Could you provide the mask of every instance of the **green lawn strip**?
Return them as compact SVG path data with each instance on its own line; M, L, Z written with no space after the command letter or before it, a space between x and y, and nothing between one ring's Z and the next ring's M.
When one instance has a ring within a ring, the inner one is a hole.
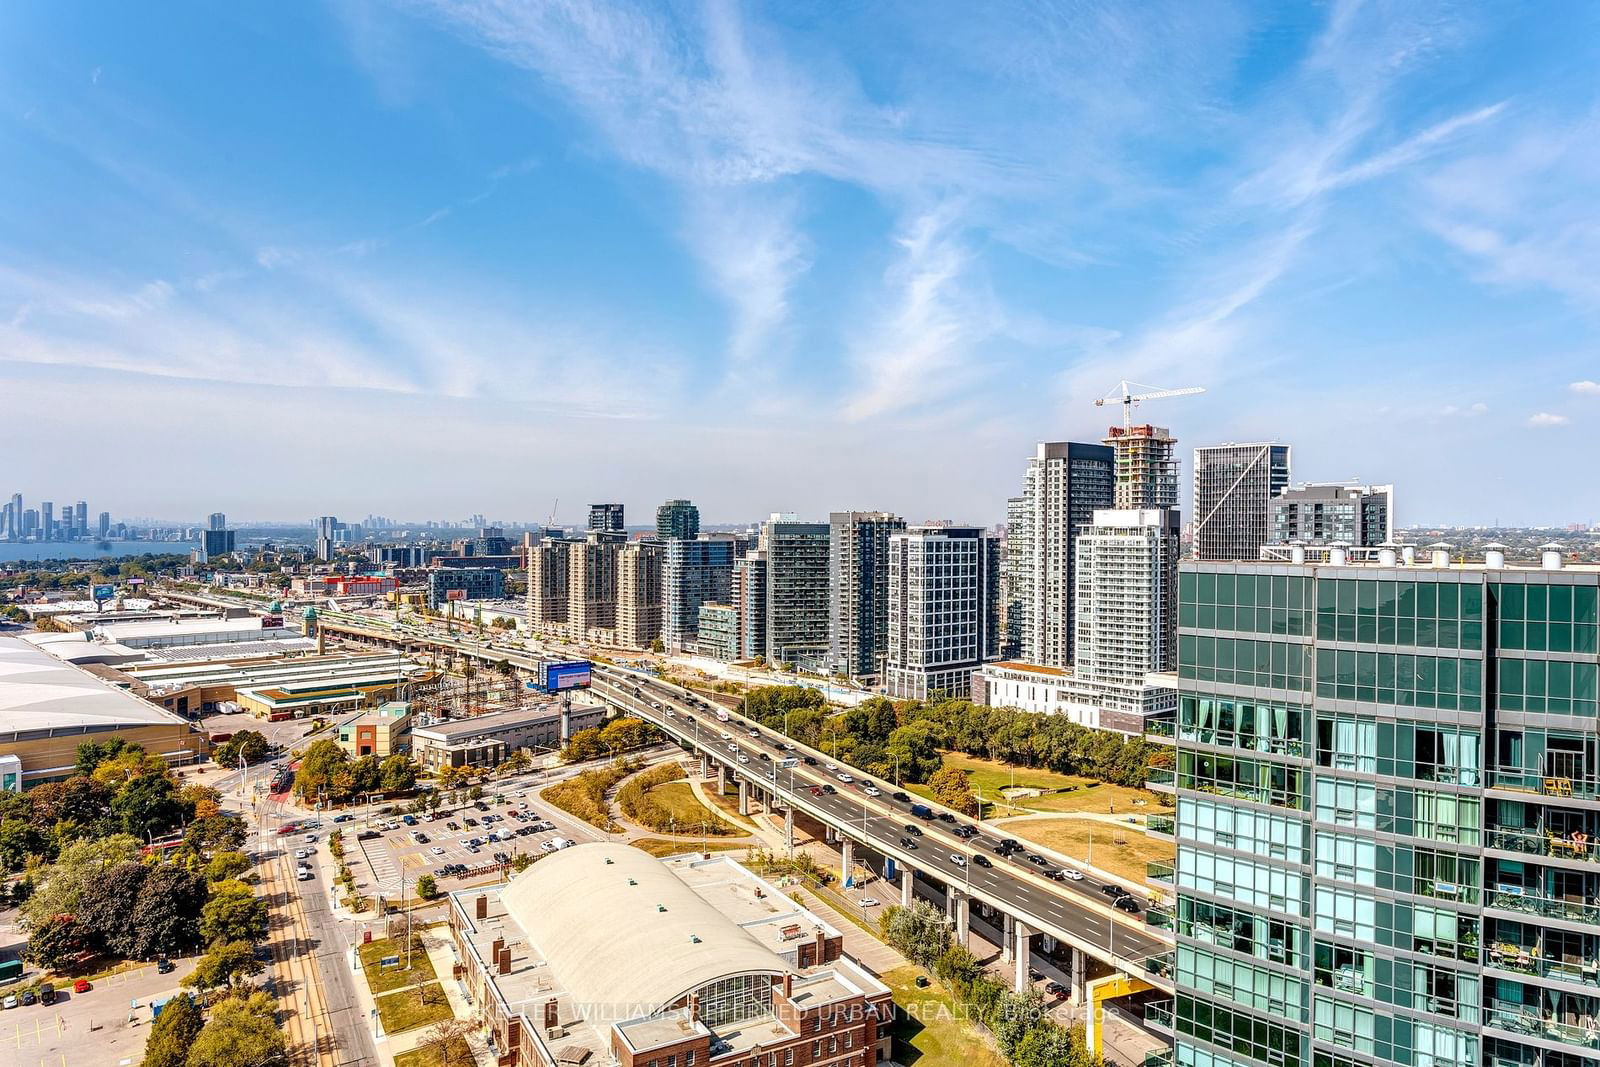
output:
M703 850L701 839L686 836L677 838L640 838L629 842L630 845L659 858L701 851L735 851L751 847L751 843L747 841L734 842L712 839L705 840Z
M405 945L403 937L376 939L359 947L358 951L369 986L375 996L397 989L435 980L437 975L423 946L420 933L412 932L411 967L405 967ZM387 968L380 968L380 960L387 956L400 956L400 965Z
M395 1067L460 1067L460 1065L472 1063L472 1055L470 1047L464 1039L458 1037L451 1040L446 1055L441 1055L442 1049L434 1045L425 1046L398 1054L395 1058Z
M989 1044L987 1036L967 1021L966 1009L937 980L930 978L927 986L918 987L915 980L925 972L913 965L905 965L878 976L892 991L898 1010L893 1032L895 1061L908 1067L1006 1067L1005 1059Z
M709 824L710 832L724 834L743 834L743 829L734 825L701 803L690 785L683 781L674 781L650 789L650 796L674 817L678 833L698 832L701 822Z
M435 982L377 998L376 1005L384 1031L391 1036L452 1017L452 1011L441 983Z

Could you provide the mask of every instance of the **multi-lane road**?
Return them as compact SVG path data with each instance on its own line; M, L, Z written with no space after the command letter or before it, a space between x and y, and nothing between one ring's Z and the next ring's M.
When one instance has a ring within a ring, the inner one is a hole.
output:
M952 815L954 822L912 817L912 802L943 810L917 797L895 800L895 787L878 783L880 796L867 796L858 781L847 784L838 781L839 772L862 778L852 767L827 771L827 757L730 713L729 722L688 692L644 674L596 666L596 687L607 699L731 768L732 772L876 852L1020 920L1034 931L1048 934L1107 963L1162 985L1162 979L1146 973L1144 961L1172 950L1172 942L1156 935L1138 917L1113 909L1100 884L1089 877L1056 883L1023 859L998 857L992 848L999 839L964 817ZM977 826L979 835L966 841L952 832L958 826ZM980 854L993 864L987 868L973 861ZM795 765L779 768L779 763L793 757ZM913 836L905 827L915 825L921 836Z

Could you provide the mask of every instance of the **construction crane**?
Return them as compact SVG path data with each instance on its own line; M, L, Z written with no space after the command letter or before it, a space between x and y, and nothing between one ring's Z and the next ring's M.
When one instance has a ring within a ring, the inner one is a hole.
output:
M1095 400L1095 406L1102 407L1111 402L1120 401L1123 412L1123 427L1125 432L1132 428L1132 408L1143 401L1200 394L1206 391L1203 387L1188 387L1173 389L1161 389L1124 380L1119 383L1119 389L1113 391L1106 396ZM1135 393L1135 389L1146 391Z

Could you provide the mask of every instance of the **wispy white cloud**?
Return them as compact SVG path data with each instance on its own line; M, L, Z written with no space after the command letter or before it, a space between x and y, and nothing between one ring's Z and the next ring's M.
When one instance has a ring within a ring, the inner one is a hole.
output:
M1600 396L1600 383L1592 380L1584 380L1571 383L1568 387L1569 391L1583 395L1596 396Z
M1488 404L1481 402L1476 402L1468 405L1462 406L1452 404L1446 405L1442 408L1440 413L1447 417L1462 417L1466 418L1477 417L1488 413L1489 409Z
M1560 426L1568 424L1571 420L1566 415L1544 412L1540 412L1531 416L1528 420L1528 424L1533 427L1542 428Z

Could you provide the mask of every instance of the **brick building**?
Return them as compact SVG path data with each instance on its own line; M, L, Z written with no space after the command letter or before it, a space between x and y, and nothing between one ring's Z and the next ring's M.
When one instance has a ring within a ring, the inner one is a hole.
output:
M842 934L725 855L710 859L688 856L662 861L626 845L596 842L555 852L504 885L458 891L450 896L450 926L471 998L482 1015L487 1036L502 1065L621 1067L868 1067L890 1056L886 1026L893 1012L890 990L842 951Z

